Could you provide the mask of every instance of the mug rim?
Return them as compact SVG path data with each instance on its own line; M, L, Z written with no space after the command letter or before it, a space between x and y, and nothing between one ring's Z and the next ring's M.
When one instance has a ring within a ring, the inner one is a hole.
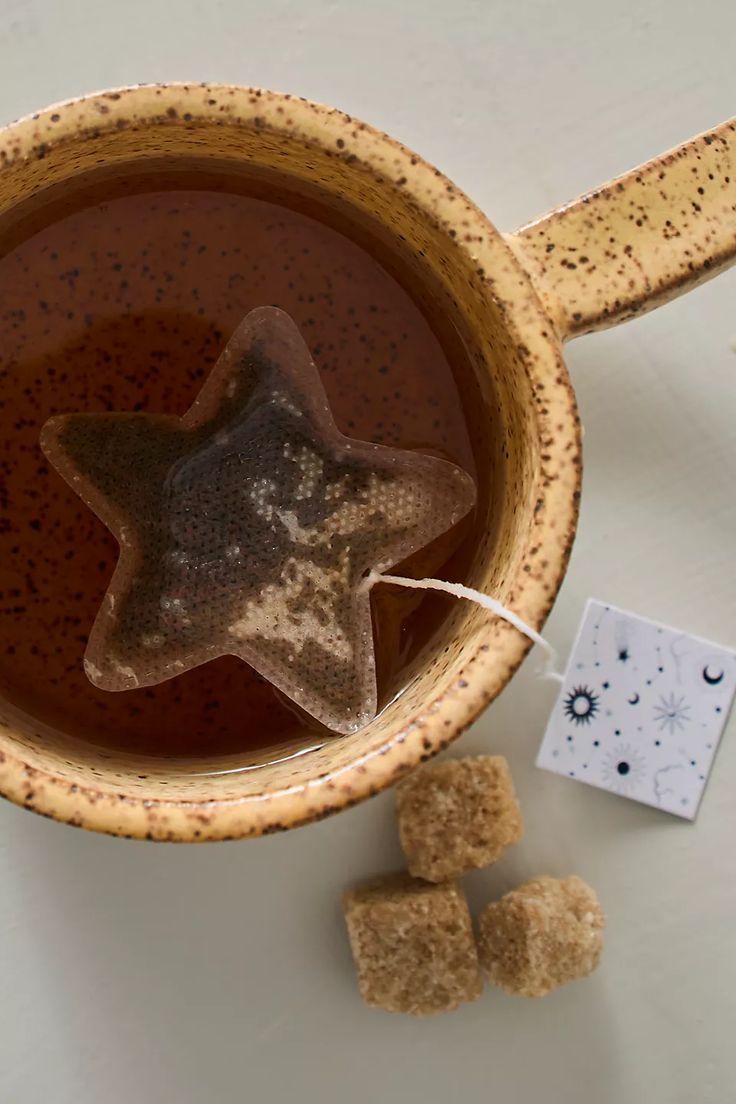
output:
M261 129L275 126L288 137L310 142L339 157L349 141L349 155L382 174L390 167L410 197L446 235L464 217L472 231L472 246L457 237L455 243L471 255L485 294L493 299L523 358L537 402L544 401L544 422L550 432L544 442L548 470L562 459L562 445L551 432L555 420L573 430L574 446L563 461L574 473L569 487L550 479L534 487L544 507L535 528L533 561L527 546L514 579L514 609L532 628L541 629L564 576L577 523L581 476L581 437L575 398L561 352L561 344L530 277L501 234L477 206L437 168L390 136L340 110L288 94L231 85L181 82L130 86L76 97L27 116L0 130L0 173L17 159L44 158L52 145L86 138L92 129L112 129L133 119L151 123L168 119L171 124L215 118L223 123L223 110L231 125ZM0 796L59 821L120 836L194 841L245 837L296 826L330 815L375 794L456 739L509 681L532 644L505 622L498 627L493 646L481 638L472 647L452 688L441 690L419 715L346 765L299 784L238 797L189 801L157 797L150 800L94 783L80 785L34 762L13 744L10 728L0 729Z

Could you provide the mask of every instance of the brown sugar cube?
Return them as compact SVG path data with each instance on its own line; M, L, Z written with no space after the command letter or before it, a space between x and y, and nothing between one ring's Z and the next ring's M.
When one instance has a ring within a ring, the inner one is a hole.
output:
M589 975L598 964L602 950L602 935L605 919L595 891L576 875L561 879L543 876L526 883L485 908L479 919L479 955L482 968L490 980L508 993L532 997L542 996L566 982Z
M460 887L454 884L431 885L400 874L379 878L347 892L342 901L361 995L366 1004L389 1011L426 1015L450 1010L479 996L482 986L474 937L466 899Z
M397 786L397 808L400 838L411 874L433 882L439 882L494 863L507 847L521 839L522 819L507 760L500 756L478 756L433 763L420 768Z

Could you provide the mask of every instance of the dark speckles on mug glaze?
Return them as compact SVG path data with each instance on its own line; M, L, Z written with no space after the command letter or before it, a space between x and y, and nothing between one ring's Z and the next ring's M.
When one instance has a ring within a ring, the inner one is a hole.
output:
M287 171L300 192L316 192L336 210L349 208L353 225L369 225L398 264L423 309L443 335L456 334L476 375L468 386L470 435L483 443L477 458L481 470L494 473L478 514L481 530L468 582L495 595L535 627L541 627L565 571L576 522L580 481L580 437L574 399L562 359L557 332L571 332L567 305L532 282L541 275L525 237L504 239L475 206L435 169L395 141L340 112L290 96L243 88L193 84L123 89L61 105L5 130L0 138L0 214L38 189L63 186L68 177L106 163L162 156L216 160L266 175ZM121 835L178 840L236 838L292 827L342 809L380 790L458 736L509 680L529 645L512 627L478 610L462 610L448 609L449 645L418 665L407 691L361 732L289 761L238 774L201 776L155 765L71 754L27 740L21 729L0 731L0 791L20 804L27 789L22 772L29 763L38 768L32 807L62 820ZM630 177L603 204L621 203L619 222L597 240L590 233L571 243L579 254L609 262L625 220L634 253L640 231L653 225L649 209L630 222L625 204ZM548 218L540 258L554 260L568 243ZM678 155L691 166L726 133L722 127ZM612 288L606 323L620 317L625 290ZM571 293L586 269L555 267ZM583 327L596 310L593 300L571 307ZM730 223L709 230L727 249L733 229ZM605 225L605 207L595 207L593 226ZM47 144L44 160L35 159L34 148ZM212 817L206 828L196 819L204 811ZM95 110L100 101L111 105L107 116ZM572 212L557 216L563 226Z
M561 212L552 212L508 239L532 274L562 338L590 332L633 317L671 299L685 289L710 278L729 265L736 254L736 123L731 121L595 191Z

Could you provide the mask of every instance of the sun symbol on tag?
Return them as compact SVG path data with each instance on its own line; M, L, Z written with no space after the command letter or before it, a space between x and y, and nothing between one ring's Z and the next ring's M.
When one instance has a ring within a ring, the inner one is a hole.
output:
M599 697L588 686L578 686L571 690L564 702L564 712L566 717L577 725L591 724L599 709Z
M608 753L602 765L601 777L606 787L611 790L623 794L628 794L645 778L647 771L647 763L645 758L633 745L625 744Z

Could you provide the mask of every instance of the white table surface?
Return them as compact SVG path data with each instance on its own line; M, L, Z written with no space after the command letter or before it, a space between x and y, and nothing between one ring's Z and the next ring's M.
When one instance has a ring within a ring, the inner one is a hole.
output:
M597 886L609 915L606 954L598 975L537 1003L493 993L449 1016L421 1022L366 1010L357 997L337 899L346 882L399 864L390 794L306 830L257 841L190 847L135 844L67 829L4 804L0 811L0 1100L5 1104L199 1104L235 1100L336 1102L488 1100L558 1104L724 1104L732 1099L736 977L736 730L727 731L695 826L534 769L533 760L555 690L537 683L528 665L455 749L502 752L510 759L526 815L526 838L496 867L469 880L476 904L533 872L579 872ZM504 228L510 228L736 112L736 7L731 0L632 0L606 5L584 0L93 0L4 0L0 6L0 122L85 90L145 80L214 79L276 87L335 104L391 132L444 168ZM586 429L586 474L580 530L569 573L548 627L549 639L566 652L586 598L594 595L722 642L735 644L736 454L736 271L668 307L618 330L577 341L567 351Z

